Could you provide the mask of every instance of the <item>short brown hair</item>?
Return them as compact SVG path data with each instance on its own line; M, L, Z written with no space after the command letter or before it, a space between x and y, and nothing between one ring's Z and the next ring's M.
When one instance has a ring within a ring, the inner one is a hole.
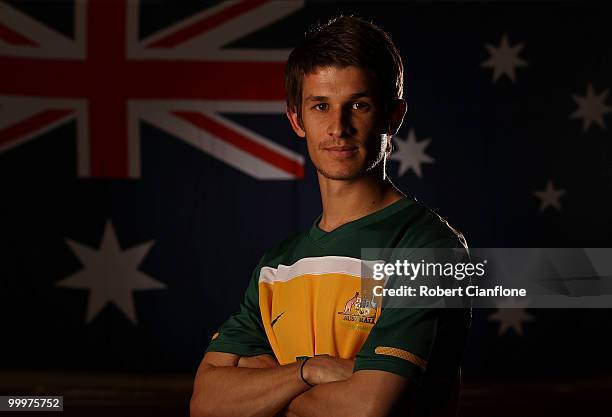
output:
M368 70L374 75L381 93L383 108L389 109L394 99L403 97L403 66L401 57L389 34L374 24L358 17L340 15L306 33L305 40L290 53L285 70L285 87L288 108L296 111L301 124L302 83L304 76L313 72L320 67L342 67L353 66Z

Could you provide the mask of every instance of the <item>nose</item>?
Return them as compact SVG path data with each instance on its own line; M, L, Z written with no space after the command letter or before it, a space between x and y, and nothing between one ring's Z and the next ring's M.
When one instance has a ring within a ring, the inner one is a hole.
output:
M350 111L344 108L338 108L329 112L329 116L328 135L331 137L343 138L347 136L352 134L354 129L351 125L350 115Z

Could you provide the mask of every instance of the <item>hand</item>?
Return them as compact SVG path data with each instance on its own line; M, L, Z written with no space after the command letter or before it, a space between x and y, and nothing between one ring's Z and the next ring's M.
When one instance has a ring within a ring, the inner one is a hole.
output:
M313 385L323 384L331 382L347 380L353 374L354 360L339 358L327 355L322 355L320 356L316 356L308 360L303 369L304 379Z
M261 354L263 355L249 356L240 356L237 366L239 367L252 368L270 368L280 366L276 359L272 356L268 354Z

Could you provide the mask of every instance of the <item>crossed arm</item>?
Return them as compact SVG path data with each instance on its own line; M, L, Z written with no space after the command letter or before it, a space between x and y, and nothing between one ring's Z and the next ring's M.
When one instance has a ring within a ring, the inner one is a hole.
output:
M318 356L310 359L304 367L304 378L315 386L310 387L302 381L299 371L300 362L280 366L272 356L241 357L233 354L217 352L207 352L196 374L190 408L191 417L222 416L266 417L281 416L291 417L348 416L384 417L389 415L407 387L407 379L385 371L367 370L352 372L354 361L326 356Z

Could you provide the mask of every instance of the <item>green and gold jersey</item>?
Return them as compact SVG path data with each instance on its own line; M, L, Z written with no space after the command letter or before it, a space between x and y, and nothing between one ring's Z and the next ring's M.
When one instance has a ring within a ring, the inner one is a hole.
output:
M325 232L318 227L320 215L309 230L287 239L265 254L255 269L239 309L214 334L207 350L249 356L267 353L275 356L280 364L287 364L303 358L326 354L347 359L355 359L355 371L366 369L383 370L407 377L419 383L427 370L452 379L456 376L464 346L470 317L469 310L452 309L385 308L361 292L361 248L405 248L466 246L463 236L435 213L414 199L407 197L369 215L345 224L331 232Z

